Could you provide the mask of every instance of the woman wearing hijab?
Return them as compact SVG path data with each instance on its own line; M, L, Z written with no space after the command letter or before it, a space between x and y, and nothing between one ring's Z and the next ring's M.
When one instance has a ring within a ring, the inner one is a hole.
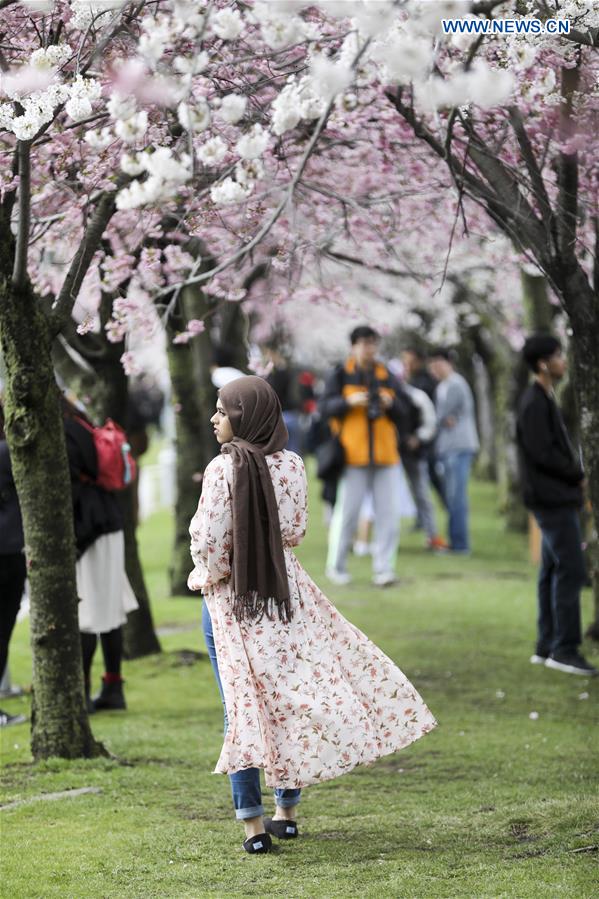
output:
M200 504L190 526L193 571L189 577L189 588L203 591L203 624L209 653L225 709L225 742L214 773L229 773L236 816L245 823L244 849L252 854L270 851L272 834L285 840L298 836L295 814L301 787L331 779L402 748L431 730L437 723L417 692L393 662L335 609L301 567L292 550L305 536L307 489L302 458L284 449L288 439L279 401L273 389L261 378L249 376L233 381L221 389L212 422L222 453L206 467ZM276 811L272 818L263 818L259 771L263 768L267 785L275 788Z

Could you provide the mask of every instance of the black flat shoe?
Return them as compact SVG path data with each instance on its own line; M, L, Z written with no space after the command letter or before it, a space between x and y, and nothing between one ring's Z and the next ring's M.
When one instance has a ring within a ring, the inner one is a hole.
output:
M275 820L271 818L265 817L264 822L266 832L275 836L280 839L293 839L298 837L298 830L297 823L292 820Z
M268 833L262 833L246 839L243 843L243 847L245 851L251 854L258 854L271 852L272 846L272 840Z

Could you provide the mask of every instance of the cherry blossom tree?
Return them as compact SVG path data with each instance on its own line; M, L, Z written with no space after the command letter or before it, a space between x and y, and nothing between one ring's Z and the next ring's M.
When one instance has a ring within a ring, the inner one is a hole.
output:
M309 17L277 23L234 5L179 2L2 2L2 83L5 100L0 106L2 193L0 224L0 336L6 368L6 429L23 516L31 591L31 626L34 667L33 753L36 757L86 755L99 751L90 732L83 705L76 608L72 522L68 505L69 479L50 352L53 338L64 328L77 302L87 312L79 321L79 333L96 327L102 293L125 285L106 331L117 342L129 333L149 337L177 307L191 260L181 248L181 234L202 230L205 206L209 217L219 215L218 205L250 199L263 173L259 157L276 138L258 122L292 72L305 70L307 40L331 40L337 26L315 28ZM302 122L317 122L310 134L299 134L291 152L279 152L276 207L263 209L257 196L248 223L255 232L236 257L242 260L258 245L291 199L333 104L306 91ZM165 236L161 225L165 205L185 223L179 231ZM206 147L198 148L198 137L213 119L221 124ZM176 338L187 341L203 330L194 318ZM128 350L121 358L126 372L133 372L136 360ZM226 164L230 173L210 169L216 159ZM193 273L202 270L202 259L191 258ZM163 241L158 253L150 240ZM169 301L155 308L162 295ZM271 43L263 43L261 28ZM234 50L228 44L241 37ZM208 64L211 76L201 75Z
M207 316L180 317L184 292L201 286L209 299L207 313L243 299L244 283L257 263L278 271L283 288L274 305L302 290L302 272L318 269L326 258L355 257L375 271L409 260L410 235L437 227L447 240L441 282L451 272L447 255L463 232L488 233L480 209L509 237L517 252L543 270L567 313L572 327L588 469L595 508L599 510L599 457L592 441L599 402L596 287L592 283L597 229L597 171L591 138L596 134L596 16L592 3L579 0L550 4L554 15L574 17L577 28L566 37L531 40L442 35L441 19L454 15L491 19L499 8L524 20L533 13L527 0L473 3L361 2L257 2L170 0L1 0L0 187L0 338L7 371L6 428L24 520L31 588L34 680L33 754L85 755L97 751L85 717L77 642L72 525L63 501L68 492L68 473L50 355L52 341L74 313L80 335L104 327L109 340L127 345L121 361L127 374L136 371L135 340L150 340L163 325L181 320L177 346L201 339ZM102 294L115 293L109 322L100 319ZM188 252L189 239L200 240L207 252ZM336 302L335 284L323 293L327 302Z

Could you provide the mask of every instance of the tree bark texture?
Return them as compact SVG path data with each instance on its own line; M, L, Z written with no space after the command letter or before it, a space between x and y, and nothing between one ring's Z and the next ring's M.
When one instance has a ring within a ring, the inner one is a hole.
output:
M27 284L21 292L12 291L7 280L0 280L0 341L6 368L5 416L6 433L23 520L30 591L30 627L33 663L32 754L36 760L56 756L67 758L92 757L105 752L92 735L85 705L78 621L75 570L75 541L72 517L71 488L59 395L54 378L51 355L51 333L40 303Z
M196 336L188 344L173 344L173 328L192 319L202 319L208 311L207 299L196 284L183 289L180 299L180 321L173 319L168 337L168 356L173 398L175 406L176 473L175 534L170 569L170 595L194 595L187 589L187 578L191 569L189 525L199 502L203 472L207 464L218 452L218 445L215 440L210 421L215 406L216 392L210 377L212 350L208 331Z
M591 504L593 517L593 534L591 540L590 564L594 595L594 619L587 632L594 640L599 640L599 414L599 298L589 290L581 295L579 279L575 278L572 283L567 279L565 299L573 329L572 356L574 367L574 381L580 413L580 427L588 495Z

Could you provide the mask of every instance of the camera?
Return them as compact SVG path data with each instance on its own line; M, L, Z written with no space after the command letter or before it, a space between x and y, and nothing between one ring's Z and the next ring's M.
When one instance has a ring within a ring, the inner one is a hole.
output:
M380 397L377 388L369 389L367 411L367 418L370 420L375 420L383 415Z

